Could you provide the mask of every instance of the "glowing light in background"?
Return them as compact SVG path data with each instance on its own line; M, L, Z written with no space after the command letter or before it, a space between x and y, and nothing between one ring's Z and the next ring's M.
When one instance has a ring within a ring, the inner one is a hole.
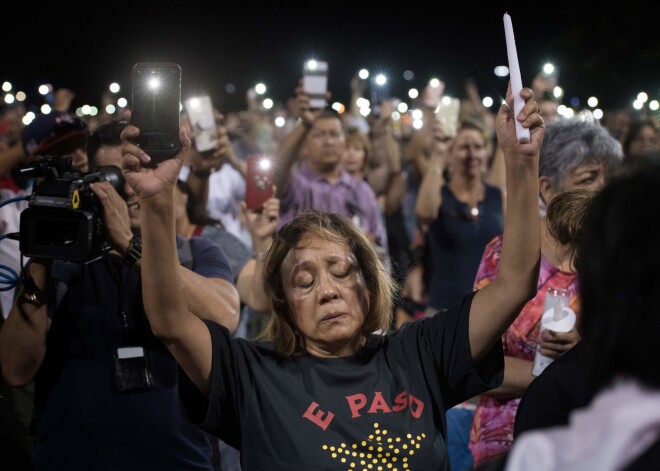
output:
M34 120L36 116L34 112L30 111L29 111L23 116L22 120L23 124L27 126L28 125Z
M339 114L343 114L345 111L345 105L339 102L334 102L332 105L332 109L339 113Z
M562 87L554 86L551 93L559 103L558 113L563 118L590 119L601 120L608 106L592 95L572 96L576 91L565 91ZM412 124L415 129L421 128L421 115L415 119L416 110L412 110L421 94L421 90L410 86L419 84L412 82L402 86L398 93L407 94L406 102L396 100L392 104L396 107L392 115L394 120L405 119L406 125ZM631 94L627 105L634 116L659 117L660 102L656 92L650 93L643 91ZM52 84L45 82L38 87L38 93L44 96L43 100L34 93L32 85L30 89L30 101L39 98L37 104L30 103L29 108L39 114L39 109L46 114L52 112L55 91ZM367 68L361 68L356 75L362 80L369 80L373 97L378 97L381 91L373 92L378 87L388 87L400 71L388 71L387 75L383 73L370 73ZM24 91L16 91L17 85L9 81L0 81L0 103L9 104L27 101L28 96ZM116 95L111 98L106 91L100 101L103 112L114 116L130 105L130 100ZM262 110L275 110L275 98L265 98L267 77L264 77L264 82L256 83L253 94L260 95ZM501 90L491 96L482 96L481 102L486 109L498 106ZM371 114L371 103L368 96L357 100L356 105L363 116ZM88 104L76 111L82 115L94 116L99 109ZM286 111L282 110L281 116L271 118L277 127L287 126ZM508 66L502 65L493 69L496 76L506 78L509 74ZM558 69L551 63L545 63L542 68L542 72L547 75L556 74ZM109 91L117 95L124 88L117 82L107 82ZM337 102L331 105L338 113L345 113L346 109L344 104ZM442 86L442 80L434 76L427 84L431 87ZM158 88L158 77L148 77L147 81L150 88ZM226 93L234 93L237 89L234 84L228 83L223 86ZM413 80L415 74L410 70L405 70L402 77L406 80ZM309 66L318 68L318 60L309 59ZM30 122L30 118L26 116L23 120Z
M440 80L437 78L433 78L429 80L429 85L434 88L438 88L440 85Z
M370 101L362 97L361 97L356 100L356 106L357 104L358 108L369 107L370 105Z
M501 65L494 68L494 74L498 77L505 77L509 75L509 70L507 66Z
M545 63L542 69L545 74L548 75L552 75L555 71L555 66L551 63Z
M383 73L379 74L375 77L375 81L376 85L382 86L386 84L387 82L387 78Z
M553 96L556 98L560 98L563 96L564 92L562 88L558 86L555 86L553 89Z

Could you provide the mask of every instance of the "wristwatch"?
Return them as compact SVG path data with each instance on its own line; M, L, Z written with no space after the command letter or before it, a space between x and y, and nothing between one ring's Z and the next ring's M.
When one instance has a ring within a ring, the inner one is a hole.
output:
M135 234L129 242L128 250L127 251L123 258L123 262L128 266L132 268L141 258L142 252L141 237Z

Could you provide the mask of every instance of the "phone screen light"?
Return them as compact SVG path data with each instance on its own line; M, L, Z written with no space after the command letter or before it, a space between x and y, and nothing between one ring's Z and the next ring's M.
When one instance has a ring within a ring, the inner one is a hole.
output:
M271 167L271 160L267 158L261 158L258 163L259 169L263 170L261 171L266 171L270 169Z
M378 74L375 78L375 82L377 85L382 86L386 84L387 82L387 77L383 74Z

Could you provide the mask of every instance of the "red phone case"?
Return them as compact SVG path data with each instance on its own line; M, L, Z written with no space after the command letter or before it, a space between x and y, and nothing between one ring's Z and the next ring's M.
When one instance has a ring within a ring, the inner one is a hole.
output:
M246 192L245 202L249 209L261 209L265 201L273 196L272 169L270 165L270 159L257 155L250 155L247 159ZM269 164L267 167L262 164L265 159Z

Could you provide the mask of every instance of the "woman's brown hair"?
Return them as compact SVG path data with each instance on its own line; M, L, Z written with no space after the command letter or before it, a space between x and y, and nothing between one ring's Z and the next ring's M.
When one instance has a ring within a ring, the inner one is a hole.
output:
M305 352L304 341L293 318L284 288L283 262L290 252L304 236L309 235L335 243L347 244L358 265L357 271L364 281L368 298L367 311L360 332L365 337L377 331L386 331L390 329L395 288L392 279L384 266L373 242L369 240L363 231L344 215L316 210L308 210L298 215L278 231L266 258L263 273L264 289L270 300L272 316L269 323L260 338L269 340L273 342L277 353L284 357L293 357Z

